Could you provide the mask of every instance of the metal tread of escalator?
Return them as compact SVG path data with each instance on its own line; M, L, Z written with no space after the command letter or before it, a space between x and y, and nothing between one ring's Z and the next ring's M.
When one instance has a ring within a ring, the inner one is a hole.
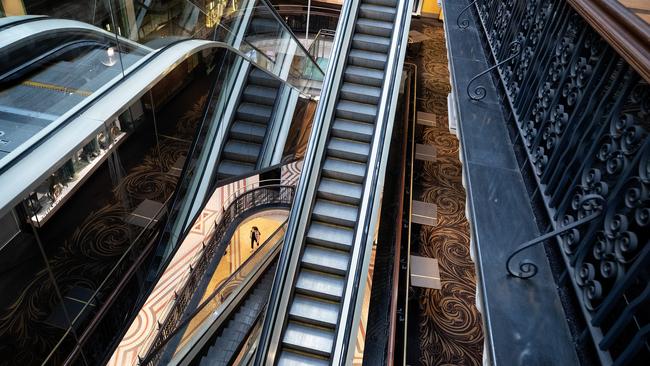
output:
M246 340L250 332L267 303L277 264L277 260L268 267L262 277L250 291L234 314L227 322L219 333L215 335L208 346L204 347L208 351L200 358L191 364L197 365L226 366L232 364L236 356L242 345Z
M276 365L329 365L340 317L346 278L350 265L352 245L367 171L372 138L375 132L377 115L393 28L397 11L398 0L362 0L360 7L335 111L335 117L330 129L316 194L316 199L310 217L293 292L289 300L286 324L280 337L281 344Z
M266 134L268 125L271 119L275 102L282 84L283 83L257 68L253 66L247 77L246 85L240 97L235 116L229 128L218 167L218 179L225 179L236 176L249 174L255 170Z

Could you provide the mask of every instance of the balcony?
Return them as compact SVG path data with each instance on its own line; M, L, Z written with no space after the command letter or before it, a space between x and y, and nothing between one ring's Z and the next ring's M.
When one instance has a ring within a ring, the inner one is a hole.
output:
M625 8L626 2L565 0L496 1L445 1L444 12L452 88L452 110L457 117L465 186L468 193L468 215L472 229L472 248L478 271L477 291L485 327L487 360L496 365L638 365L650 359L649 334L650 276L650 138L650 103L650 26L642 19L643 11Z

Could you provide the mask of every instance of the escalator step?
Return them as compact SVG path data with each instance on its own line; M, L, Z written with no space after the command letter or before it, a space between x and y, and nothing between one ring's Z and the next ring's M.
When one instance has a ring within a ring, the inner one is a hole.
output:
M374 131L374 127L372 124L343 119L336 119L332 127L332 136L353 140L367 142L371 142Z
M231 160L240 161L253 164L257 162L258 156L262 145L255 143L251 143L239 140L229 139L225 146L223 151L226 158Z
M328 147L328 154L334 157L350 160L363 163L367 162L368 156L370 149L370 145L367 143L344 139L338 138L331 138Z
M377 110L377 106L370 104L356 102L348 100L340 99L336 108L336 116L341 118L365 122L370 123L374 123L376 118Z
M354 231L352 229L340 226L332 225L312 220L307 235L307 243L312 243L337 249L344 250L349 250L352 244Z
M305 295L317 297L328 300L335 301L340 301L344 288L344 277L335 275L332 275L306 269L302 268L300 271L295 286L296 291Z
M231 137L239 140L255 142L260 144L263 142L266 132L266 127L261 124L243 121L235 121L231 127L230 132Z
M362 188L361 184L326 178L322 178L319 183L318 189L318 196L328 200L358 205L360 203L362 192Z
M339 159L332 157L327 157L324 163L322 171L322 176L358 183L362 183L364 179L366 170L366 165L362 163L359 163L347 160Z
M289 314L291 318L305 323L335 329L338 320L340 306L338 303L319 299L302 295L296 295L291 306Z
M270 106L274 105L276 99L276 95L278 90L275 88L259 85L249 83L245 89L243 95L243 99L245 102L249 102L258 104L262 104Z
M356 31L359 33L385 37L391 37L393 26L392 22L387 22L378 20L362 18L357 21L356 27Z
M351 228L355 226L357 220L358 208L355 206L322 199L317 199L313 209L312 214L317 220L336 225L346 226Z
M255 170L255 164L247 163L225 159L220 162L218 169L219 178L222 179L234 176L244 175L249 174Z
M320 357L310 357L306 355L293 352L289 350L282 350L280 354L279 359L277 365L280 366L329 366L330 364L327 359Z
M387 60L387 55L385 54L355 49L354 48L350 50L349 59L349 65L371 68L379 70L384 70Z
M344 82L340 90L342 98L356 102L375 105L379 103L379 101L381 94L381 89L378 87L368 85L364 85L364 83L356 83Z
M362 4L359 11L360 17L391 22L392 23L395 17L396 13L396 9L393 7L371 4Z
M345 276L347 271L349 262L349 253L338 250L326 248L314 245L307 245L302 256L302 262L303 267L323 272Z
M237 117L242 120L263 124L267 124L271 116L272 112L272 107L264 105L257 104L244 102L240 104L237 110Z
M266 72L261 70L257 68L253 68L253 69L249 74L249 80L252 84L264 86L276 89L277 90L280 86L280 81L276 79Z
M381 87L383 82L384 72L379 70L363 67L353 66L347 65L345 72L344 81L360 84L364 84L377 87Z
M301 351L328 357L332 351L334 336L334 330L300 324L296 322L289 322L286 328L283 340L283 345L287 347Z
M390 38L380 36L364 34L357 33L353 36L352 41L352 48L357 49L365 50L373 52L384 53L388 52L390 45Z

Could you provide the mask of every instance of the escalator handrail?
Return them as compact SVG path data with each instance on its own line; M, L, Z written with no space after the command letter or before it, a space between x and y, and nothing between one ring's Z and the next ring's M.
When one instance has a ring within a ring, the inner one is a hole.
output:
M381 171L382 159L385 163L390 145L385 143L387 133L393 133L387 128L394 118L396 107L396 101L401 81L400 75L403 64L406 49L411 16L412 0L397 1L396 20L391 37L391 47L389 51L376 123L381 130L375 132L368 162L368 170L359 213L359 221L356 228L351 261L354 261L354 250L360 250L356 263L351 263L348 278L353 278L352 282L347 281L341 316L347 311L357 308L358 292L361 281L365 281L360 275L364 262L364 258L370 254L366 251L371 247L374 234L370 229L372 225L374 214L380 206L380 202L376 202L380 195L379 189L384 177L380 175ZM353 321L356 311L351 311L345 320L346 328L341 327L340 319L336 339L338 340L333 349L333 359L335 363L338 358L339 366L345 365L352 340L350 339L352 327L358 326Z
M15 26L19 26L28 23L52 23L52 27L48 24L43 25L44 28L39 29L40 24L36 25L35 28L30 24L27 28L29 33L20 34L20 38L14 39L9 42L0 43L0 51L17 43L22 42L30 38L44 35L49 36L57 32L82 31L91 33L100 34L113 40L120 44L127 44L135 48L150 52L154 50L146 46L133 41L106 30L84 22L72 19L65 19L53 18L46 16L40 16L36 18L30 18L25 21L11 23L9 29Z
M177 40L167 45L144 56L128 69L124 71L123 76L117 76L111 81L85 99L70 110L69 115L65 114L43 129L33 136L34 142L28 146L21 145L0 160L7 158L9 160L0 165L0 175L19 161L22 156L26 155L36 148L50 136L60 130L78 117L92 106L100 102L102 98L116 87L122 84L138 71L142 69L165 51L181 43L192 41L198 41L189 37L188 39ZM247 61L257 66L256 62L240 51L225 43L221 42L198 40L206 42L209 46L207 47L223 48L238 55ZM286 81L262 67L257 67L261 70L267 73L268 75L294 89L299 90L287 81Z
M240 273L245 266L258 256L262 249L268 245L275 238L276 234L282 230L286 230L287 219L267 238L267 240L232 273L217 286L207 298L182 320L179 323L174 330L156 345L156 341L151 344L155 346L148 350L145 356L140 363L140 365L149 365L154 359L177 334L188 324L224 289L226 285ZM277 256L279 245L284 239L284 237L274 241L277 246L269 251L266 257L258 268L246 277L247 279L256 276L260 269L264 267L262 264L274 259ZM220 317L230 314L220 314Z
M70 46L76 45L80 45L86 44L91 45L104 46L98 42L94 40L85 40L81 39L68 42L58 45L54 48L49 50L26 62L0 75L0 83L14 74L19 72L31 66L40 61L52 56L57 53Z
M7 29L20 24L41 20L47 16L41 15L24 15L26 16L5 17L4 19L9 21L0 23L0 31ZM10 21L9 18L13 18Z
M285 234L285 243L279 257L276 275L273 282L266 313L254 364L260 366L265 362L269 349L274 346L272 338L275 323L280 314L280 305L283 289L292 266L292 258L297 246L296 239L301 225L307 225L303 222L303 214L308 215L314 202L308 196L309 191L314 189L315 184L311 184L310 176L319 174L316 157L322 158L324 148L324 144L318 142L326 139L333 113L333 107L327 107L336 102L338 95L338 85L341 81L344 68L335 66L344 61L355 24L356 12L353 12L359 0L344 1L342 6L335 36L332 45L331 57L324 75L323 86L321 90L321 98L317 106L312 123L312 127L302 168Z
M111 82L105 84L105 87L97 91L85 99L79 104L71 109L72 113L68 116L64 115L56 120L59 123L52 123L32 137L36 140L28 146L22 145L18 147L5 157L11 157L11 159L0 166L0 175L20 160L19 158L30 152L38 146L49 136L53 134L71 122L88 109L97 101L105 95L109 93L113 88L125 82L128 77L144 67L157 57L154 56L160 55L167 50L187 40L177 40L161 48L146 55L135 64L133 65L120 76L115 77Z

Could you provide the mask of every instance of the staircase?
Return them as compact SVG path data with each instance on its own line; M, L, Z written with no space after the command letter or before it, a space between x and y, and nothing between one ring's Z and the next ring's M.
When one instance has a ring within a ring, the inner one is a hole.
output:
M252 173L255 169L266 134L268 125L272 117L273 108L281 86L281 82L253 66L247 77L246 86L240 98L234 121L230 124L226 142L223 148L217 172L219 180Z
M245 299L235 314L225 325L222 332L216 335L206 354L198 361L197 365L224 366L230 365L237 354L263 309L267 303L277 263L269 266L262 278L255 286L251 293Z
M331 361L346 283L346 276L349 270L351 252L363 189L368 168L367 164L373 138L387 60L398 4L398 0L366 0L361 3L336 107L335 119L332 123L321 168L321 176L317 186L317 197L311 213L293 292L289 301L286 324L280 336L277 365L329 365Z

